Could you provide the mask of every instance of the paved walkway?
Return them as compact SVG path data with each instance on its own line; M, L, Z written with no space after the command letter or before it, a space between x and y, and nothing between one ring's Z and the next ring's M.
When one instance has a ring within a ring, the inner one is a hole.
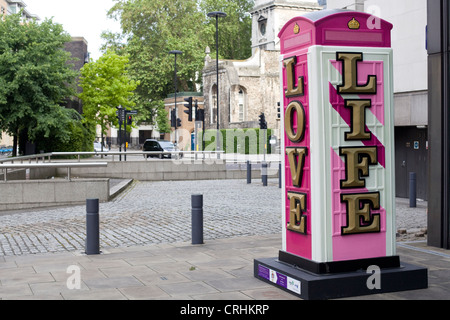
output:
M263 300L288 300L296 297L253 278L253 259L276 256L281 247L280 208L280 194L277 180L270 181L267 188L257 182L247 185L245 181L231 180L227 181L164 182L137 182L112 202L100 205L102 254L90 256L84 255L85 221L85 207L57 208L39 211L13 212L0 215L0 299L126 299ZM398 239L398 253L403 261L429 268L429 289L371 296L370 299L450 299L450 252L427 247L423 230L426 226L426 202L419 202L417 208L409 208L407 200L397 199L397 227L406 231ZM190 195L196 193L204 193L205 245L190 245ZM79 273L80 283L73 281Z

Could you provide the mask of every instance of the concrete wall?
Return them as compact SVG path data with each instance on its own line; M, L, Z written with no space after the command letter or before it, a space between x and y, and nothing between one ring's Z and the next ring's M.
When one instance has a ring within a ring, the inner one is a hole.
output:
M20 180L26 180L27 178L31 180L47 179L56 176L56 168L32 168L34 169L29 169L28 174L26 169L8 170L7 177L7 181ZM4 173L0 168L0 181L4 181ZM67 169L65 169L65 177L67 174Z
M109 179L82 179L69 181L62 179L48 180L10 181L4 183L0 183L0 210L11 210L66 205L78 205L85 204L87 198L98 198L101 202L105 202L109 200L110 191L109 184Z
M159 161L149 161L109 162L107 167L97 168L81 168L83 169L72 168L72 177L110 178L123 179L133 179L143 181L166 181L189 180L241 179L246 179L246 170L227 170L226 165L218 163L193 163L190 161L178 161L163 160ZM66 169L58 169L57 174L63 177L66 173ZM260 170L253 170L253 177L260 177ZM275 175L277 174L269 171L269 175Z
M246 163L227 171L226 165L218 163L193 163L189 161L179 162L167 160L151 161L109 162L107 167L72 169L72 182L60 177L67 176L67 169L30 169L29 180L25 180L25 170L18 170L8 173L8 179L6 183L0 180L0 211L68 205L84 205L87 198L97 198L102 202L109 201L116 191L110 187L109 178L124 179L124 188L133 179L142 181L199 180L247 179ZM252 174L253 183L261 182L261 169L253 167ZM268 169L269 178L278 178L278 169ZM55 175L56 179L46 179ZM40 180L34 180L37 176Z

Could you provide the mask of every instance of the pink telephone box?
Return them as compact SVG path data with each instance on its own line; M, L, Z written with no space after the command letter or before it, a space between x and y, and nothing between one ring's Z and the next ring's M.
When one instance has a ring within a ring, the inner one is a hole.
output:
M400 268L400 260L396 253L393 85L393 53L391 47L391 36L392 24L365 13L342 10L325 10L297 17L289 21L279 33L281 52L280 63L284 116L281 123L285 133L282 137L283 158L283 208L282 212L283 246L277 261L320 275L354 271L374 266L381 268ZM278 279L284 279L285 274L278 274L268 266L260 265L255 272L263 280L268 271ZM285 283L295 283L295 288L302 288L302 281L287 276ZM301 295L301 289L293 293Z
M382 257L395 255L395 230L394 131L392 52L390 40L391 24L381 20L377 21L377 29L370 22L371 15L357 12L341 12L329 15L315 21L310 19L323 16L324 11L311 16L294 18L280 31L283 91L285 116L284 120L285 180L283 249L287 252L317 262L328 262Z

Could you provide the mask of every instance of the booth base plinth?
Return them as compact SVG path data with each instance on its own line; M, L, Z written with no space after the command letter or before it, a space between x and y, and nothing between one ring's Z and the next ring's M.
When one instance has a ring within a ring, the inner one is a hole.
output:
M343 298L394 292L423 289L428 287L427 269L409 264L405 263L401 263L399 267L380 268L374 272L362 269L357 271L334 273L315 273L281 261L277 258L254 259L254 276L258 279L273 285L305 300L321 300Z

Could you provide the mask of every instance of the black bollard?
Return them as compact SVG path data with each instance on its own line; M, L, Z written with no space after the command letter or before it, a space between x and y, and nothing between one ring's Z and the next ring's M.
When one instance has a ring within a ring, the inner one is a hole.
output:
M417 193L416 192L416 188L417 184L416 179L416 173L414 172L410 172L409 175L409 198L410 206L411 208L415 208L417 206L416 197Z
M87 211L86 220L86 243L85 252L87 255L91 255L100 254L100 247L99 230L100 226L99 219L99 199L86 199L86 213Z
M199 194L195 195L191 195L192 211L191 224L192 222L192 244L194 245L199 244L203 244L203 195Z
M252 166L250 162L251 161L247 161L247 184L251 184L252 174L251 175Z
M281 172L282 168L282 164L280 162L279 167L279 188L282 188L282 170Z
M267 186L267 172L268 164L264 162L262 164L262 180L263 186Z

